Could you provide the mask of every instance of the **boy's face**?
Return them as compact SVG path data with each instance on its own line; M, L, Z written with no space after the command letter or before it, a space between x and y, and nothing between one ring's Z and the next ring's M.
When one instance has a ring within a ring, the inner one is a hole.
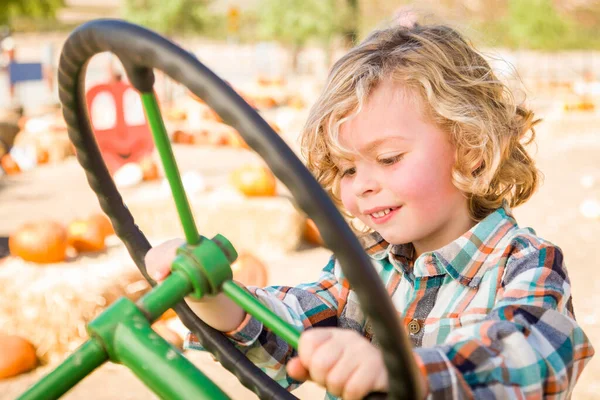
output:
M459 237L476 223L469 217L467 199L452 183L452 170L455 159L455 150L446 133L423 117L417 95L405 90L400 84L385 80L375 88L359 114L340 126L340 141L342 145L355 151L353 156L338 162L342 176L340 186L341 200L346 209L368 226L382 235L385 240L393 244L413 243L418 255L441 247Z

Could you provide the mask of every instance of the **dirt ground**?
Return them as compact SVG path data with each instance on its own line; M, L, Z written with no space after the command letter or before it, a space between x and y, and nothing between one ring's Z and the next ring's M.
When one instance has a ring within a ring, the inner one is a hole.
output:
M557 244L563 249L572 282L574 302L577 319L595 346L600 347L600 272L596 271L600 261L600 219L585 217L580 210L583 203L600 202L600 113L563 114L548 107L543 115L546 119L539 128L535 157L545 177L542 187L527 204L514 210L521 226L532 226L543 237ZM74 163L70 161L61 166L44 167L33 173L28 173L16 178L0 178L0 236L5 235L24 220L46 215L69 218L76 214L83 214L97 206L97 202ZM119 365L105 365L91 375L64 397L69 400L88 399L144 399L155 398L129 371ZM280 284L292 284L313 279L329 255L325 249L310 248L266 260L271 273L270 282ZM254 157L229 150L210 151L200 150L194 155L187 149L176 153L184 165L194 165L199 154L203 156L204 171L211 179L220 180L232 166L242 162L244 157ZM202 352L187 352L188 357L234 399L255 398L237 382L235 378ZM579 380L573 399L600 399L600 382L596 379L600 374L600 359L597 355L587 366ZM49 370L48 366L32 372L0 383L0 399L10 399L15 397ZM302 399L321 399L323 390L309 382L294 393ZM53 182L48 185L40 182Z

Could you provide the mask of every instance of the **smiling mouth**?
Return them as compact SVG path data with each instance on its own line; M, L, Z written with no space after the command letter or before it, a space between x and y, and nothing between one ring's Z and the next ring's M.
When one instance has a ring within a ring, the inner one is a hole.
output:
M394 212L401 208L402 207L393 207L382 210L369 214L367 214L373 221L378 222L383 222L389 218Z

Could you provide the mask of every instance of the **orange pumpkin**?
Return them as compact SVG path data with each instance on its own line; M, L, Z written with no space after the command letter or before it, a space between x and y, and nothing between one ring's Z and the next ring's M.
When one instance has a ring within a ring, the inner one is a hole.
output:
M175 311L171 308L170 308L161 315L158 319L158 321L164 321L177 317L177 315Z
M281 128L273 121L267 121L271 128L278 134L282 133L281 132Z
M194 135L192 135L186 132L180 130L176 130L173 134L172 139L173 143L182 144L193 144L194 142Z
M37 163L38 165L42 165L48 163L49 159L49 154L47 150L43 149L39 149L37 153Z
M143 174L143 181L151 181L159 179L159 172L158 167L155 161L150 157L144 157L139 163L141 167Z
M103 236L107 236L114 235L115 233L114 229L110 220L105 214L101 213L96 213L91 215L87 218L88 223L97 225L102 233Z
M253 101L257 108L262 109L268 109L276 107L278 105L276 100L273 97L269 96L258 96L253 98Z
M290 107L297 109L304 109L306 106L306 104L302 97L298 96L293 96L288 99L287 104Z
M9 249L11 254L19 257L27 261L39 263L52 263L61 262L66 259L66 252L68 244L67 237L67 232L64 226L59 223L52 221L39 221L41 222L27 223L16 230L9 238Z
M242 283L248 286L254 286L263 287L267 285L268 277L268 273L266 267L258 258L251 254L243 251L238 257L238 258L231 266L233 274L233 279Z
M14 160L10 154L5 154L0 160L0 165L7 175L14 175L18 174L22 171L21 170L19 166Z
M250 149L249 145L246 142L240 134L236 131L231 134L228 139L228 145L235 148Z
M233 171L230 177L231 184L239 191L248 196L275 196L277 183L274 175L269 169L263 166L247 165Z
M305 224L304 237L307 242L320 246L324 246L324 243L320 233L315 223L312 219L308 218Z
M68 244L74 248L79 252L97 252L105 249L105 236L104 236L101 228L97 225L84 220L73 220L68 227Z
M31 370L37 366L37 358L35 348L29 341L17 336L0 334L0 354L2 355L0 358L0 379L12 377Z
M165 321L158 321L152 325L152 329L160 336L175 347L179 349L183 349L183 340L180 335L171 329L166 325Z
M167 120L174 121L183 121L187 119L187 115L185 111L179 108L170 108L172 109L168 109L165 113L165 117Z

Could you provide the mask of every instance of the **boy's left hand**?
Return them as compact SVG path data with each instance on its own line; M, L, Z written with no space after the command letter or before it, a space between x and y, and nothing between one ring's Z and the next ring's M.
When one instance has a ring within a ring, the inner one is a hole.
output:
M361 399L371 392L388 392L388 375L381 351L375 347L365 338L355 331L337 328L318 328L308 330L302 333L299 343L298 357L293 358L287 365L287 371L290 377L300 381L311 380L325 387L331 394L348 399Z

